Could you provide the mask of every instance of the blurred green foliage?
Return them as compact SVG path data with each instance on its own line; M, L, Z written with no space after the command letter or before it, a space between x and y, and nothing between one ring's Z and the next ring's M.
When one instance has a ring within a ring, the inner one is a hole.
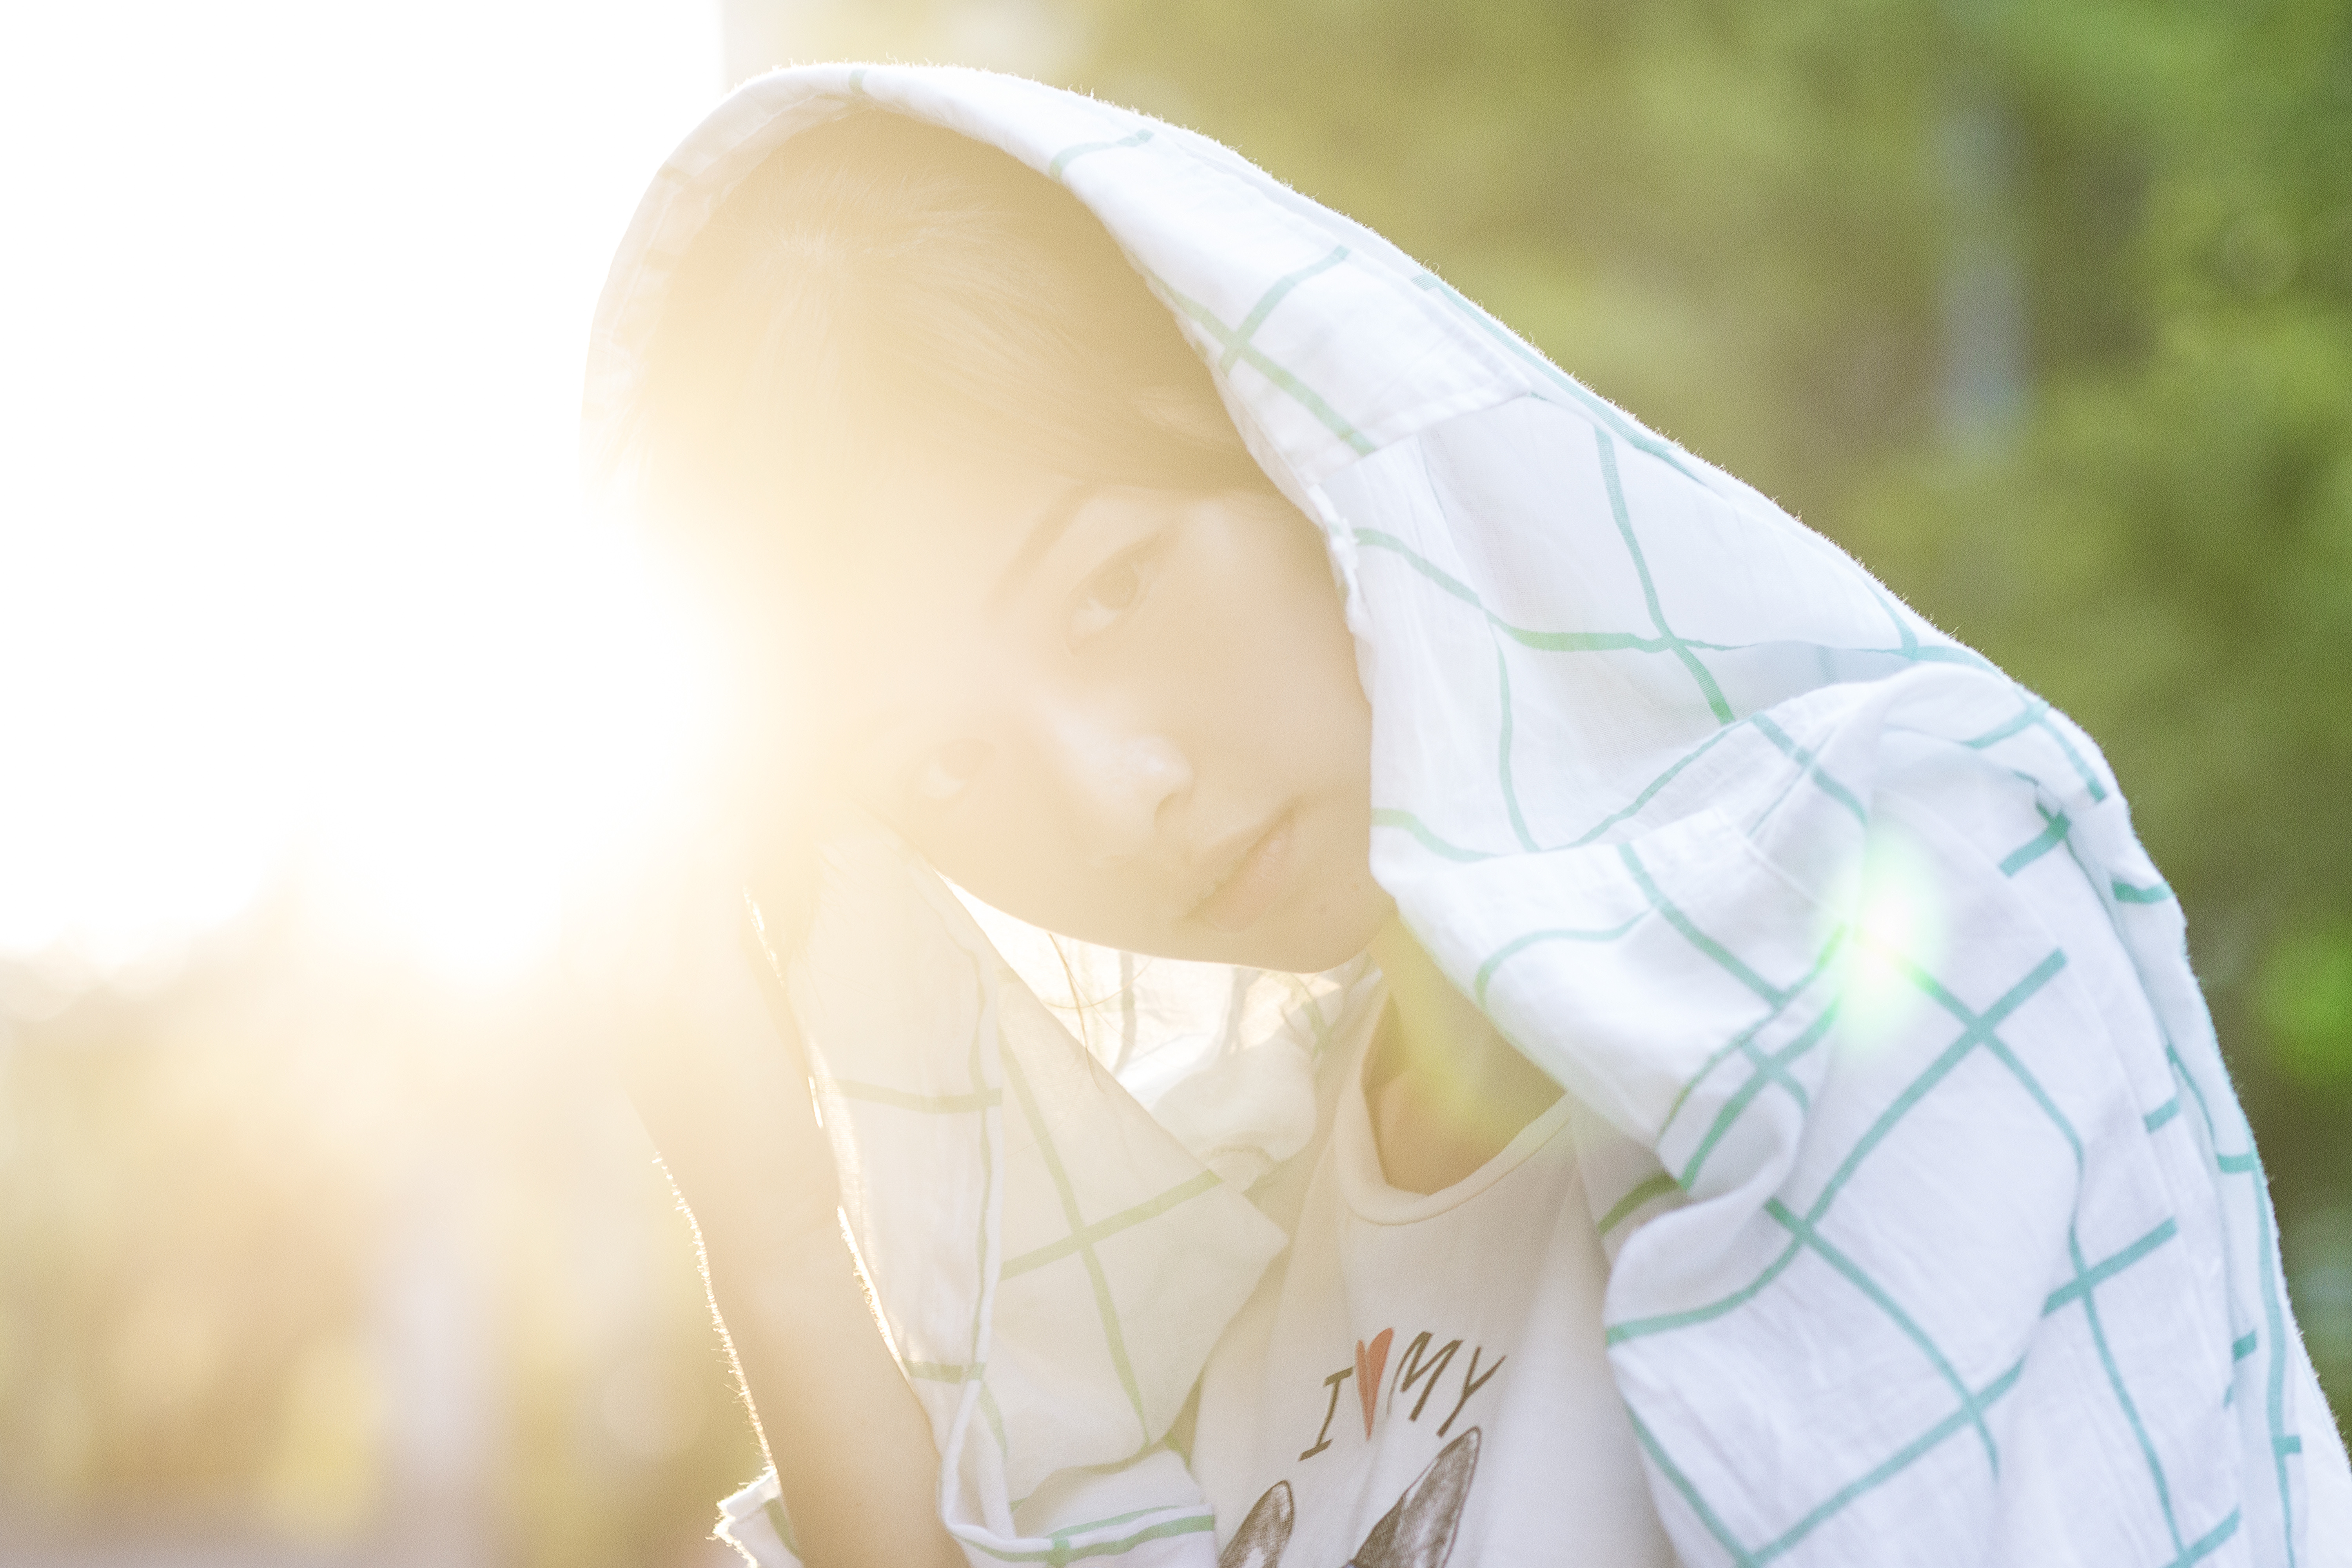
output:
M2277 1046L2280 1068L2290 1077L2320 1089L2337 1088L2352 1077L2352 930L2341 927L2296 933L2274 948L2263 970L2260 998L2263 1020Z
M2352 1312L2337 1279L2352 1208L2352 5L2344 0L1958 0L1904 5L1875 0L1489 0L1475 5L1417 0L1094 0L1088 57L1066 74L1100 92L1195 126L1397 240L1605 395L1763 489L1850 549L1908 601L2063 707L2097 736L2134 800L2140 833L2184 901L2197 959L2270 1173L2306 1317ZM2312 1324L2340 1409L2352 1393L2352 1319Z

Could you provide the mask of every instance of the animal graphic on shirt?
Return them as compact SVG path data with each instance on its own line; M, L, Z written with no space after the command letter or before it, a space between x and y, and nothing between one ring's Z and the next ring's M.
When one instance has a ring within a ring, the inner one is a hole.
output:
M1352 1552L1346 1568L1444 1568L1453 1547L1476 1467L1481 1437L1479 1428L1472 1427L1445 1446ZM1218 1568L1284 1568L1283 1555L1294 1529L1296 1514L1291 1486L1279 1480L1256 1501L1221 1555Z

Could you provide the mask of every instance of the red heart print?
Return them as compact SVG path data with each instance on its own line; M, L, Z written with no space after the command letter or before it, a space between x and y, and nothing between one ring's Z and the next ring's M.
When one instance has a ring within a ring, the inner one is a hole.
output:
M1386 1361L1393 1336L1393 1329L1383 1329L1367 1346L1362 1341L1357 1342L1355 1349L1357 1378L1367 1437L1370 1436Z

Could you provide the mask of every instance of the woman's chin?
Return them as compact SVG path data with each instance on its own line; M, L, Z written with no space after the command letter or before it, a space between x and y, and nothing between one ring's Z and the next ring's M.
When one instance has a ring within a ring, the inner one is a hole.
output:
M1322 973L1348 963L1361 954L1394 916L1394 903L1374 887L1370 897L1357 897L1339 908L1327 902L1311 910L1298 911L1286 920L1268 919L1261 928L1232 937L1233 952L1220 961L1258 968L1305 973Z

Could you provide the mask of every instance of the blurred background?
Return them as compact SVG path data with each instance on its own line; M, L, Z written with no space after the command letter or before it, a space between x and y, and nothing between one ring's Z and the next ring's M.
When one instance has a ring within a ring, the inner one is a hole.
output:
M712 1566L711 1503L758 1463L704 1307L689 1240L630 1111L579 1044L554 957L562 880L659 812L692 710L691 654L622 539L583 515L572 481L578 371L595 289L642 184L722 88L777 63L853 55L990 64L1087 89L1201 129L1397 239L1598 389L1844 542L1911 603L2065 708L2104 742L2173 886L2271 1175L2297 1310L2339 1412L2352 1411L2352 0L574 0L12 5L0 22L0 163L12 220L0 297L0 1559L16 1565Z

